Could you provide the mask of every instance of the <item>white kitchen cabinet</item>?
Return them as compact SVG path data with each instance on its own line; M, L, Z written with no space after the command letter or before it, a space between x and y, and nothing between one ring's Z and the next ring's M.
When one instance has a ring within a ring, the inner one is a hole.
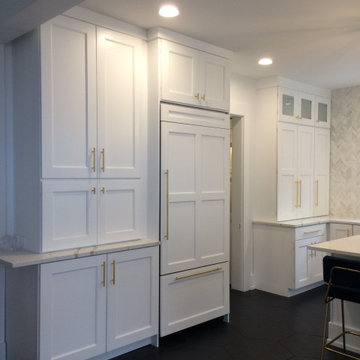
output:
M355 225L355 223L352 227L352 235L360 235L360 225Z
M52 251L141 238L145 236L146 228L145 209L147 205L147 145L146 86L147 82L146 61L146 44L144 40L64 16L59 16L42 25L37 29L12 43L14 65L13 78L14 88L15 186L15 232L25 237L25 248L34 252Z
M328 129L315 128L314 157L314 216L328 215L329 211L329 200L330 156L330 130Z
M298 126L293 124L279 123L278 126L278 220L285 220L312 216L313 208L313 168L314 146L314 128L305 126Z
M254 231L254 259L256 288L265 291L284 296L291 296L304 291L321 284L322 278L322 262L323 254L312 250L308 250L307 246L327 240L327 235L326 224L311 225L296 227L290 224L285 226L277 223L266 223L256 222L253 227Z
M322 260L325 255L324 253L313 250L309 250L307 246L315 244L326 241L326 236L320 236L307 239L296 240L295 259L296 268L295 273L295 290L300 288L323 280Z
M160 335L165 336L169 334L229 313L229 266L227 262L205 267L167 275L161 277L161 314Z
M255 137L256 145L254 149L254 188L253 215L255 220L263 220L263 219L280 221L304 218L329 214L329 193L328 189L329 157L328 135L319 128L314 123L315 115L311 115L312 121L309 121L311 113L315 114L316 99L321 98L330 99L331 95L329 90L311 86L280 77L273 77L259 80L257 94L256 119L257 124ZM301 169L302 175L298 173Z
M16 269L7 269L7 346L9 359L25 360L30 359L46 360L50 359L83 360L99 356L103 359L110 359L120 354L152 342L158 333L158 246L62 261Z
M334 240L336 239L348 237L353 235L353 225L351 224L337 223L330 223L330 240Z
M289 89L283 88L279 88L279 121L282 121L300 124L301 125L314 125L315 112L314 99L313 95Z
M205 107L223 110L228 110L229 106L229 63L228 59L169 41L161 40L161 63L160 67L161 79L161 99L165 101Z
M162 121L161 126L161 185L161 243L161 273L164 274L228 260L229 250L229 130L191 125L180 124Z
M316 127L319 127L330 128L331 124L331 101L329 98L323 97L316 97L315 124Z

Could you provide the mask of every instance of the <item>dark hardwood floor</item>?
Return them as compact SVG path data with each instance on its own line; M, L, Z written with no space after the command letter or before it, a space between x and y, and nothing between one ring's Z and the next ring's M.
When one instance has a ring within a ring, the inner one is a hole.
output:
M318 288L291 298L286 298L256 290L244 293L231 290L231 306L230 323L224 323L220 318L183 331L161 338L159 348L148 346L118 357L115 360L140 360L144 359L179 360L197 360L201 359L214 360L231 360L235 359L252 360L303 360L320 359L322 327L323 323L325 286ZM338 355L327 353L325 359L341 359Z

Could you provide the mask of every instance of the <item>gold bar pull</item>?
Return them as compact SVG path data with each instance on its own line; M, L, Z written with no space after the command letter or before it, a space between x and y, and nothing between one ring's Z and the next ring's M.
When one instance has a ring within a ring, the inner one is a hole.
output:
M197 100L199 100L200 96L200 94L198 93L195 95L194 95Z
M315 181L316 185L316 200L315 205L318 206L319 204L319 180L317 180Z
M101 284L103 285L104 288L106 285L106 264L105 260L102 264L102 267L103 275Z
M300 203L299 207L301 208L302 204L302 180L299 181L300 185Z
M298 208L299 207L298 204L298 183L300 182L296 181L295 180L296 188L296 203L295 207Z
M112 267L113 275L112 282L114 286L116 281L115 275L116 277L115 273L116 269L116 263L114 259L112 262Z
M164 236L164 238L168 240L169 238L169 170L167 170L169 169L165 170L166 182L166 232Z
M91 152L92 154L92 167L91 167L94 173L95 171L96 173L96 148L94 147Z
M95 196L96 192L96 187L93 187L91 191L93 195L94 194Z
M347 237L351 236L350 235L350 231L351 230L347 229Z
M216 268L204 271L191 274L187 275L181 276L176 277L175 280L179 280L192 277L201 275L222 270L221 266Z
M103 147L101 151L102 159L102 164L101 168L102 172L105 172L105 150Z
M204 102L205 101L206 95L204 93L201 98Z
M105 187L102 187L101 190L102 194L105 194L106 191Z

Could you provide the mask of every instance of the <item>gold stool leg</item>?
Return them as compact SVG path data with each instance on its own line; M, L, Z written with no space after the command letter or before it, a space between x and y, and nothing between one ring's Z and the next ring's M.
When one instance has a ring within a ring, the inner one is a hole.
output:
M324 359L324 355L326 342L326 334L327 326L328 320L327 322L328 317L328 313L329 303L331 302L326 302L325 311L325 315L323 329L323 340L322 344L321 359L322 360Z

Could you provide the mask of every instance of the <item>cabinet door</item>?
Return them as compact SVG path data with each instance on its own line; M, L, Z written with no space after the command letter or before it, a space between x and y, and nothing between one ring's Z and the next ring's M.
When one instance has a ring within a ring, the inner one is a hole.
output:
M297 100L297 93L292 90L283 88L279 88L279 92L278 97L279 105L278 103L279 109L278 113L279 115L279 121L291 122L295 123L299 120L294 117L299 114L298 108L299 104Z
M330 226L330 240L333 240L348 237L353 235L352 230L352 225L350 224L345 224L331 223Z
M99 182L98 192L99 199L98 212L99 222L98 243L100 244L124 241L129 240L139 239L144 236L145 228L145 211L146 207L145 194L140 180L103 180Z
M277 199L277 218L280 222L281 220L296 219L296 211L299 204L299 199L297 173L297 153L298 149L297 144L297 126L292 124L280 123L278 125L278 176Z
M199 84L199 53L197 50L184 46L163 40L161 44L161 99L186 104L199 105L201 104Z
M314 250L310 251L310 271L312 282L313 283L324 280L323 279L323 257L327 255L327 253L320 251L319 251ZM312 244L315 244L320 243L326 241L326 237L324 236L320 237L314 238Z
M147 81L145 64L146 52L143 41L139 39L102 28L97 28L97 59L98 65L97 69L98 89L98 152L97 156L99 172L101 177L113 178L117 177L126 178L139 178L146 163L145 154L146 145L141 135L146 133L145 93Z
M136 250L126 251L108 255L108 290L107 335L107 352L157 334L158 330L158 275L158 247L153 247Z
M329 215L329 178L330 156L330 130L326 129L315 128L315 153L314 160L315 158L314 171L314 216Z
M42 178L87 178L96 176L93 165L96 146L96 51L95 26L70 18L59 16L41 26L41 88L42 124Z
M313 215L313 184L314 162L314 128L306 126L297 126L297 147L298 145L297 156L298 192L298 205L296 213L297 218L309 217Z
M42 185L42 251L44 252L95 245L97 233L97 205L96 182L89 180L43 180Z
M352 235L360 235L360 226L358 225L353 225L352 228L353 226L353 230Z
M229 214L229 130L162 122L161 165L162 169L161 204L161 268L162 274L228 260Z
M103 281L104 271L102 264L105 264L106 256L97 256L73 260L62 261L41 265L40 272L40 360L57 359L71 360L88 359L105 352L106 318L106 287Z
M200 93L201 105L215 109L228 110L229 108L229 93L230 89L229 70L229 64L228 60L220 57L202 52L200 52L200 63L199 67L200 71Z
M325 98L317 97L316 100L315 125L318 127L330 128L331 122L330 124L331 118L331 101L329 98Z
M298 112L295 116L299 123L303 125L314 125L315 110L314 97L313 95L303 93L299 93L297 98L298 104Z

